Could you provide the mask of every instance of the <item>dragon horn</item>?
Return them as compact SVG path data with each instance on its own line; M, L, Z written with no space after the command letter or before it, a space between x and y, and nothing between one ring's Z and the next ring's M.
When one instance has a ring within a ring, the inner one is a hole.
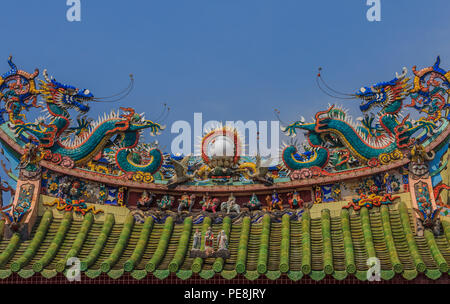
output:
M433 70L435 70L435 71L439 69L440 63L440 56L437 56L435 63L433 66Z
M11 54L8 58L8 64L10 65L11 69L12 72L15 73L17 72L17 66L13 63L12 59L13 57Z
M44 79L48 82L51 82L50 78L49 80L47 69L44 69L43 71L43 75Z
M402 69L402 73L400 75L396 72L395 74L397 79L401 80L402 79L406 76L407 72L408 71L406 67L403 67Z

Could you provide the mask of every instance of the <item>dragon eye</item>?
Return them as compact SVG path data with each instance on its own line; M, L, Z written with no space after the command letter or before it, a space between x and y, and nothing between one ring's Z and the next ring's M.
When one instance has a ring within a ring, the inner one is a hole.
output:
M85 95L89 95L90 93L91 92L87 89L85 89L84 92Z
M363 93L367 90L363 87L361 87L360 91Z

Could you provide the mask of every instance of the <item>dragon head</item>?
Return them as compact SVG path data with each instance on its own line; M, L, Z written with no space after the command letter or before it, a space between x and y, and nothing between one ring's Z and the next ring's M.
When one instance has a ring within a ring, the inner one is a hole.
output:
M89 107L86 103L94 99L94 95L87 89L80 89L70 85L63 84L57 81L53 78L48 78L47 70L43 70L43 75L46 81L41 81L41 91L45 99L49 103L53 103L66 109L73 108L79 112L84 114L89 111Z
M401 106L401 102L405 97L410 86L408 83L409 78L406 78L407 70L404 66L401 76L397 72L395 78L387 82L381 82L369 87L367 86L362 87L355 93L355 97L361 99L360 109L363 113L369 111L372 107L377 106L383 107L387 113L397 111Z

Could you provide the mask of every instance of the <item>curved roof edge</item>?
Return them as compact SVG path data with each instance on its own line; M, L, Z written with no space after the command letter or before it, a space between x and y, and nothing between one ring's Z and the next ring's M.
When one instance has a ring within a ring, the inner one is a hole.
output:
M398 168L409 163L409 159L405 156L403 159L386 165L382 165L378 167L368 167L358 168L352 171L317 177L274 184L273 186L265 186L261 184L243 185L222 185L206 186L180 185L175 189L169 190L167 186L162 184L148 183L133 181L127 179L123 177L119 177L92 172L76 168L70 169L59 166L44 160L40 162L42 166L55 172L101 183L118 186L125 186L130 188L143 189L148 189L156 192L160 191L174 193L184 192L201 193L207 192L216 193L228 193L231 191L235 193L264 192L274 189L280 190L307 187L312 185L332 183L340 181L364 177ZM447 126L440 134L424 148L427 152L436 148L450 136L450 126ZM7 134L4 130L0 129L0 139L16 152L23 155L23 148Z

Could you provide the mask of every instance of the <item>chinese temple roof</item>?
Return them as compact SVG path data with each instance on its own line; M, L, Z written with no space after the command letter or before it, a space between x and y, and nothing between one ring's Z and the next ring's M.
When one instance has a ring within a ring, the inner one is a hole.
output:
M0 193L11 192L11 204L0 207L0 282L40 278L66 282L78 264L84 278L95 281L129 279L133 282L151 280L197 282L198 277L212 282L252 280L299 281L367 281L378 276L385 281L418 279L449 281L450 245L449 199L450 184L449 149L450 135L449 119L450 71L441 69L439 56L433 66L417 70L414 65L410 79L405 68L391 80L364 87L347 97L358 101L362 116L355 123L346 110L334 104L316 113L310 123L303 118L281 128L285 134L294 137L302 132L306 139L301 146L294 141L279 147L279 160L275 165L259 154L250 157L242 153L244 144L236 128L219 126L203 135L200 146L201 156L179 156L159 150L157 142L145 143L139 141L143 130L157 136L165 127L147 119L135 109L121 107L92 121L87 103L102 101L89 91L59 82L43 71L43 79L36 83L38 69L32 74L19 70L9 56L10 71L0 76L0 94L6 103L0 114L0 133L1 153L10 163L1 162L3 171L13 180L12 184L0 182ZM29 121L23 113L41 108L42 102L50 116ZM69 109L81 113L76 118L71 116ZM224 149L233 151L230 155L221 155ZM419 119L410 118L411 112Z
M0 242L0 277L5 281L16 272L19 277L41 276L51 279L63 270L68 258L75 256L81 260L81 269L86 277L93 279L105 273L112 279L117 279L129 272L132 278L139 280L150 276L163 280L171 274L182 280L189 280L196 272L202 279L213 279L219 277L232 280L242 275L250 281L264 276L273 281L285 276L293 281L308 277L314 280L321 280L327 277L342 280L353 277L363 281L367 280L367 258L377 257L381 264L381 278L386 281L398 276L411 281L422 273L430 279L448 278L450 258L450 222L443 221L444 233L437 237L427 230L423 236L414 235L413 215L405 202L399 204L370 209L363 207L359 212L342 209L339 214L326 209L320 211L306 210L300 220L290 220L288 215L283 216L281 222L272 222L268 214L258 221L251 221L248 217L234 223L228 217L220 224L212 224L208 217L201 223L193 223L192 217L186 218L183 223L178 224L171 218L167 218L164 223L155 221L149 216L144 223L134 223L134 218L129 214L119 221L118 215L105 214L102 221L94 220L95 215L89 214L81 220L73 217L72 213L46 210L33 228L31 238L22 242L18 236ZM229 237L230 258L192 258L189 254L195 230L199 229L204 234L210 224L215 235L221 230L225 230Z

